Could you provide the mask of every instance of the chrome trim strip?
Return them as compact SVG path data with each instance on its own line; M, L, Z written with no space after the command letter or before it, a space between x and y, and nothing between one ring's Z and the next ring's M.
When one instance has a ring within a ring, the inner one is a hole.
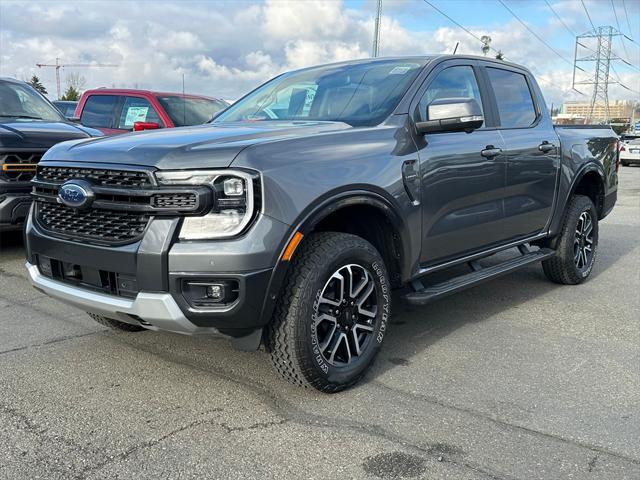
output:
M130 315L138 317L151 325L141 325L151 330L159 330L190 335L201 334L219 334L218 330L214 328L200 327L192 323L185 317L177 303L169 293L156 293L140 292L134 300L127 299L95 292L62 283L43 276L36 265L27 262L26 265L32 285L37 289L52 297L86 311L131 324L139 325Z

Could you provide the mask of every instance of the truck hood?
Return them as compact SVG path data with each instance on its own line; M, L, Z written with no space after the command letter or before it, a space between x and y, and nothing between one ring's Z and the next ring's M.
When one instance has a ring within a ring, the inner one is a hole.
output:
M190 127L155 130L60 144L48 151L43 160L88 162L95 163L117 163L148 166L163 169L220 168L229 166L240 151L249 146L261 143L314 135L325 132L352 128L348 125L340 122L268 122L245 122L218 124L208 124Z
M73 139L84 139L90 137L90 133L71 123L57 122L31 121L22 121L16 120L14 121L0 122L0 149L22 148L47 149L60 142Z

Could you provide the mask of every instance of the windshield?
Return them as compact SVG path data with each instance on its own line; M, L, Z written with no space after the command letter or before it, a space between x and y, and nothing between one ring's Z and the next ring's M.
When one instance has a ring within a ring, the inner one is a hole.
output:
M177 96L165 96L157 98L169 116L176 127L196 125L205 123L211 120L215 114L227 107L229 104L221 100L208 99L204 98L192 98Z
M216 118L215 122L298 120L337 121L344 122L352 126L372 126L381 123L393 110L423 65L423 60L400 61L396 60L384 60L360 64L336 65L323 66L283 75L268 82L230 107Z
M66 121L60 112L31 87L21 84L9 82L0 82L0 122L8 118L45 120L57 122Z

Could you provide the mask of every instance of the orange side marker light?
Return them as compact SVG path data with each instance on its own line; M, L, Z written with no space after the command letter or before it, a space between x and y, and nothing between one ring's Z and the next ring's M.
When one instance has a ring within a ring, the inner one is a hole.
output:
M296 232L290 241L285 250L282 256L282 261L289 261L293 254L303 237L303 234L299 232Z

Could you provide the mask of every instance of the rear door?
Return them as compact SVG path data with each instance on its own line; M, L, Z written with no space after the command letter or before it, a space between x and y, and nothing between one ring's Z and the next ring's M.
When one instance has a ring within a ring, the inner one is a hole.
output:
M430 73L411 107L415 121L425 121L427 106L434 100L442 98L472 97L482 106L485 123L481 128L470 133L462 132L432 133L416 139L420 161L420 172L423 212L423 237L421 263L425 266L479 251L502 242L504 238L503 223L503 203L505 172L504 156L500 154L504 147L500 133L494 128L493 111L480 79L476 61L460 59L443 62Z
M553 212L556 190L556 182L559 166L559 141L545 107L541 103L542 97L528 73L511 67L501 68L493 63L485 63L483 71L495 102L498 118L498 126L506 147L504 158L506 162L506 180L504 204L504 227L505 235L508 240L515 240L541 233L547 228Z

